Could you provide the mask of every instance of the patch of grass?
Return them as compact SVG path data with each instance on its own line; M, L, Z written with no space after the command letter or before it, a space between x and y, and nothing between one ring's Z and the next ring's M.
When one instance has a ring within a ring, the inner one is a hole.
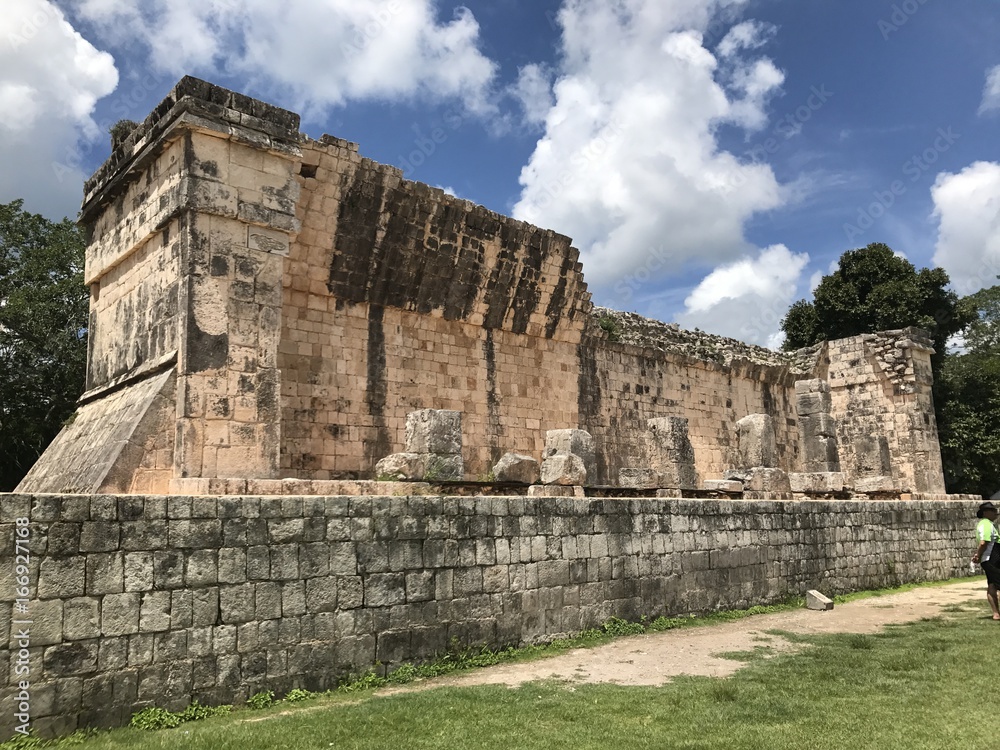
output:
M775 653L774 649L768 646L758 646L751 650L724 652L713 654L719 658L746 663L754 662L759 660L773 657Z

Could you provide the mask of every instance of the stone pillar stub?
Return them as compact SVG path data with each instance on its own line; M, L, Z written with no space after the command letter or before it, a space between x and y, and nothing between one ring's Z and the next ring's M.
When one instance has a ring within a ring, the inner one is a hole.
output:
M406 452L412 453L451 454L460 454L462 449L462 416L460 411L424 409L408 413L406 420Z
M462 455L462 412L447 410L424 409L408 413L406 421L406 451L383 458L376 465L376 478L387 480L461 481L464 477L464 463Z
M541 482L545 485L580 486L585 484L588 474L583 459L578 455L571 453L557 453L547 457L541 464Z
M547 430L545 446L543 453L542 479L543 483L549 483L544 480L545 472L545 461L554 456L565 454L570 454L580 458L586 473L586 477L592 480L597 477L597 467L595 443L589 432L578 429Z
M687 418L677 417L662 417L648 420L645 446L649 467L659 474L660 486L670 488L693 489L697 487L697 476L694 449L689 437L689 423Z
M817 472L836 473L841 471L835 419L831 415L831 398L829 382L821 379L799 380L795 385L797 404L798 423L804 468L806 472Z
M770 415L757 413L746 416L737 422L738 449L737 464L739 469L749 469L755 467L765 467L770 468L777 467L777 446L773 419Z

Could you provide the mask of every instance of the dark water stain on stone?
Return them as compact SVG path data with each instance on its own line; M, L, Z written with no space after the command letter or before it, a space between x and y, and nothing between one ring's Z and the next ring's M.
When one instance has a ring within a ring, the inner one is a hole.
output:
M602 394L595 342L584 339L577 347L578 371L578 408L580 428L591 433L595 440L598 475L595 479L588 477L587 482L591 485L608 482L608 470L602 436L603 432L601 423L602 407Z
M390 453L391 442L385 415L387 396L386 360L384 325L384 308L373 304L369 309L368 322L367 363L367 377L365 397L366 404L374 425L374 434L364 440L365 456L372 468L376 462Z
M502 435L501 412L496 380L496 359L493 333L492 329L486 329L484 342L483 344L486 370L487 390L487 436L489 441L491 457L491 464L496 464L502 456L502 451L500 444Z

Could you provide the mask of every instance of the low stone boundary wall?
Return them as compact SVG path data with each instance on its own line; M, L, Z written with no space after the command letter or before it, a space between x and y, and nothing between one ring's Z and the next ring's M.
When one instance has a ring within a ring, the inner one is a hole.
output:
M260 690L326 689L349 673L433 657L453 643L501 645L541 641L603 623L612 616L630 619L744 607L775 602L815 587L829 594L963 575L972 548L975 502L802 502L494 497L214 497L1 495L0 628L0 739L11 735L27 713L35 733L62 734L83 726L120 725L140 707L155 705L177 710L196 699L204 703L235 703Z

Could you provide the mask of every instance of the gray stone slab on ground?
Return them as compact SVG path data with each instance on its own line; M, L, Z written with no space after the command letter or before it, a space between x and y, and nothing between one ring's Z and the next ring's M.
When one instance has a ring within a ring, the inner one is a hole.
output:
M834 602L823 594L815 590L810 590L806 592L806 607L811 610L824 611L834 610Z

